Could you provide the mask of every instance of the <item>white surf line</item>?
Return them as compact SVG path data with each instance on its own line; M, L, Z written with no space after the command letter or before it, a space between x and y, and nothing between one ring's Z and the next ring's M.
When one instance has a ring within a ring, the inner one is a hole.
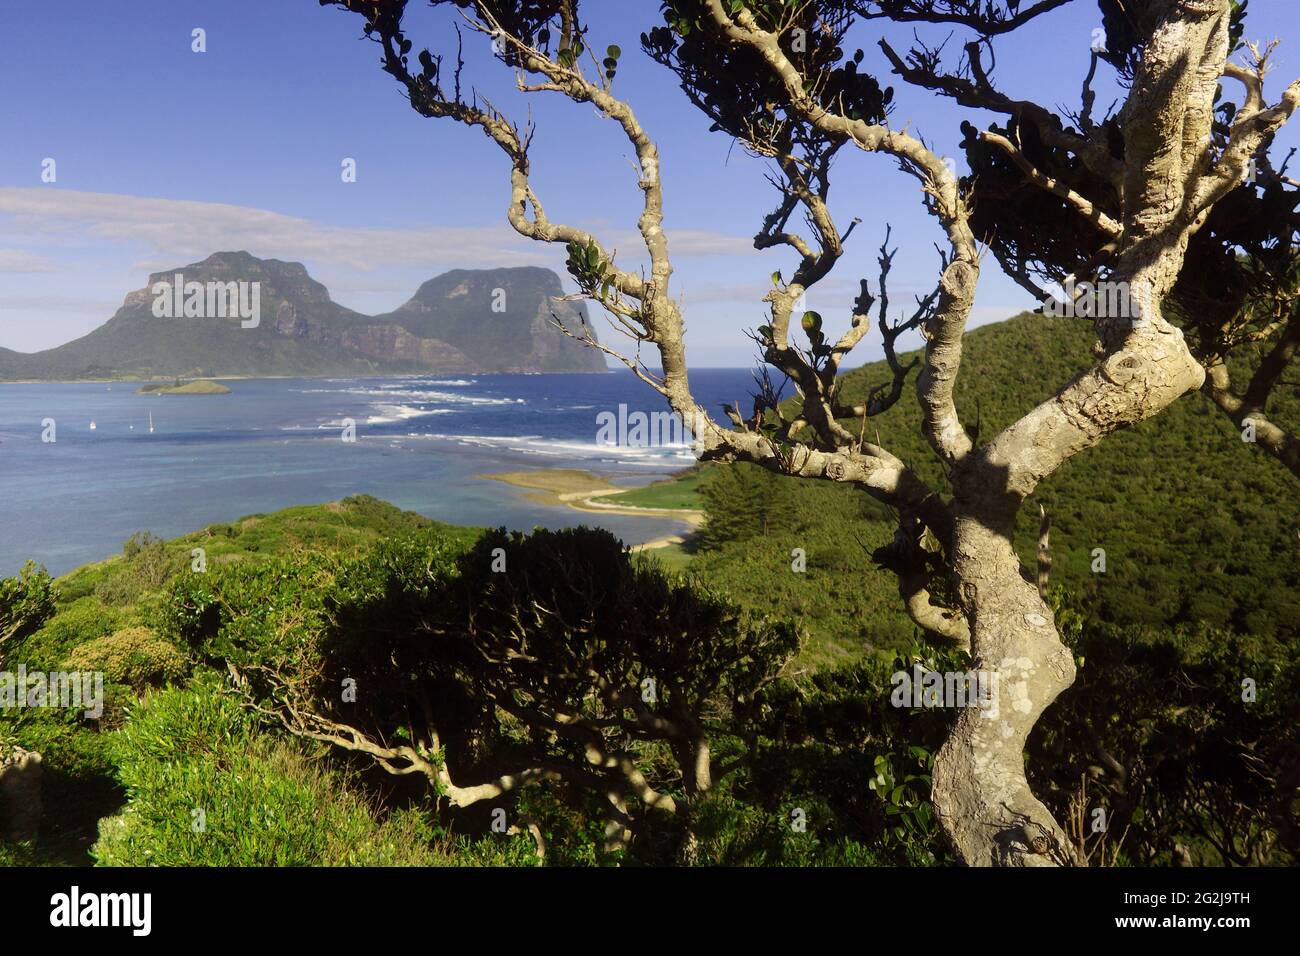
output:
M593 501L594 498L621 494L633 489L612 488L593 492L574 493L572 497L561 495L561 499L572 505L600 510L629 513L633 516L666 517L677 518L696 528L703 523L704 515L702 511L686 509L652 508L634 505L609 504Z

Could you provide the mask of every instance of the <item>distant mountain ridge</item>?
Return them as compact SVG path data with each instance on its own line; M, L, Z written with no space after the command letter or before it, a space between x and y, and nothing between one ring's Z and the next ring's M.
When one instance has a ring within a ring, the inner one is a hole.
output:
M119 310L103 325L77 340L31 355L0 348L0 381L243 376L312 376L398 373L597 372L607 369L601 353L561 333L554 321L579 334L589 320L585 304L566 301L558 274L536 267L452 271L425 282L408 302L388 314L368 316L334 303L324 285L312 278L301 263L257 258L246 252L218 252L199 262L152 274L147 285L128 294ZM159 304L158 283L173 287L179 273L188 292L191 283L231 291L232 311L213 310L210 291L202 315L172 317L171 301ZM244 312L234 315L238 290L258 308L256 323Z

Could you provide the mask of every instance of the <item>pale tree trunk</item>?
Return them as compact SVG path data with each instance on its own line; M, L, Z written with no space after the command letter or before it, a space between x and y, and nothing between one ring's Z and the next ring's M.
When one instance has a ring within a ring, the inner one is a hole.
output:
M602 852L609 854L628 851L631 843L630 819L626 800L621 790L607 791L606 798L610 805L607 815Z
M677 853L677 864L686 866L695 865L698 861L700 847L694 818L696 804L712 789L711 753L708 738L698 726L694 726L692 731L686 739L674 743L673 748L683 776L683 787L686 798L687 810L684 820L685 829ZM695 724L690 714L683 714L680 719Z
M995 675L995 708L962 708L948 739L936 757L933 775L933 801L940 822L963 861L969 865L1054 865L1074 862L1069 840L1046 808L1031 792L1025 777L1023 752L1029 735L1040 715L1075 679L1074 659L1059 637L1051 613L1034 586L1022 576L1020 562L1010 542L1010 528L990 529L979 516L959 515L954 530L955 571L972 629L974 668Z
M1023 570L1012 545L1016 513L1038 483L1068 460L1117 430L1150 418L1204 381L1204 371L1188 349L1181 332L1164 321L1162 305L1181 271L1188 237L1198 223L1197 192L1207 147L1214 89L1226 56L1228 10L1225 0L1167 3L1167 16L1154 31L1125 110L1124 235L1111 281L1125 283L1131 302L1129 314L1097 320L1101 361L954 468L953 568L961 604L971 625L974 666L996 675L997 717L973 708L963 709L935 761L933 796L938 817L962 861L971 865L1051 866L1078 862L1066 834L1027 786L1023 756L1027 739L1040 715L1074 681L1075 667L1070 651L1061 643L1051 612Z
M1131 332L1119 350L1011 428L957 469L952 561L960 604L971 627L971 650L975 668L995 675L996 716L977 708L963 708L935 762L933 799L940 821L963 862L972 865L1053 865L1073 862L1074 857L1062 829L1029 790L1023 767L1024 744L1041 714L1074 681L1075 667L1071 652L1062 644L1050 610L1011 544L1019 505L1040 479L1065 459L1119 428L1147 419L1202 383L1203 371L1187 349L1181 336L1155 315L1150 322Z

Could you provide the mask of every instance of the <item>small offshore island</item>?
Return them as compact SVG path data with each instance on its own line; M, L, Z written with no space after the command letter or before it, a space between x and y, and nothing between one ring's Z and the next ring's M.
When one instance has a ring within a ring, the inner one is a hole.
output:
M196 380L182 384L178 382L171 384L151 384L143 386L137 390L137 394L182 395L222 395L231 393L231 389L224 385L208 380Z

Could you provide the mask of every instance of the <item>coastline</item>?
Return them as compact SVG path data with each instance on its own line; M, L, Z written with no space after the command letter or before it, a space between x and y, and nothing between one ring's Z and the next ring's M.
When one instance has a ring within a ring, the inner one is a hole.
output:
M308 379L225 380L234 393L207 399L135 394L140 384L26 385L0 391L0 447L14 474L6 483L11 509L10 532L0 544L0 572L15 573L32 557L58 574L120 550L123 541L142 529L168 538L245 513L271 513L302 503L364 493L441 522L522 530L583 525L606 528L629 546L691 533L694 516L684 512L705 507L694 492L696 464L675 450L627 455L600 449L591 436L593 409L652 406L634 375L614 370L604 375L471 375L461 382L411 386L428 378L379 376L348 380ZM480 475L554 468L588 469L601 479L551 489L475 480ZM748 371L724 369L702 372L699 381L711 405L744 386ZM62 457L55 460L31 423L56 418ZM366 425L356 444L345 446L337 440L336 424L347 416ZM156 433L148 433L147 409L157 421ZM557 496L586 491L570 504ZM49 480L51 460L64 471Z
M704 524L703 511L690 509L650 508L627 504L617 504L601 500L638 490L614 485L606 479L583 470L557 468L474 475L478 479L498 481L520 489L523 496L533 501L554 506L564 506L581 512L614 514L636 517L674 518L688 525L690 530L685 534L664 536L632 547L636 551L660 548L682 543Z
M204 378L214 381L303 380L364 379L395 379L422 378L430 376L465 375L483 376L498 375L536 375L540 376L574 374L599 375L617 372L616 368L607 368L603 370L531 370L479 371L424 371L384 372L309 374L210 375ZM155 382L175 376L146 376L82 379L0 379L0 385L27 385L126 384Z

